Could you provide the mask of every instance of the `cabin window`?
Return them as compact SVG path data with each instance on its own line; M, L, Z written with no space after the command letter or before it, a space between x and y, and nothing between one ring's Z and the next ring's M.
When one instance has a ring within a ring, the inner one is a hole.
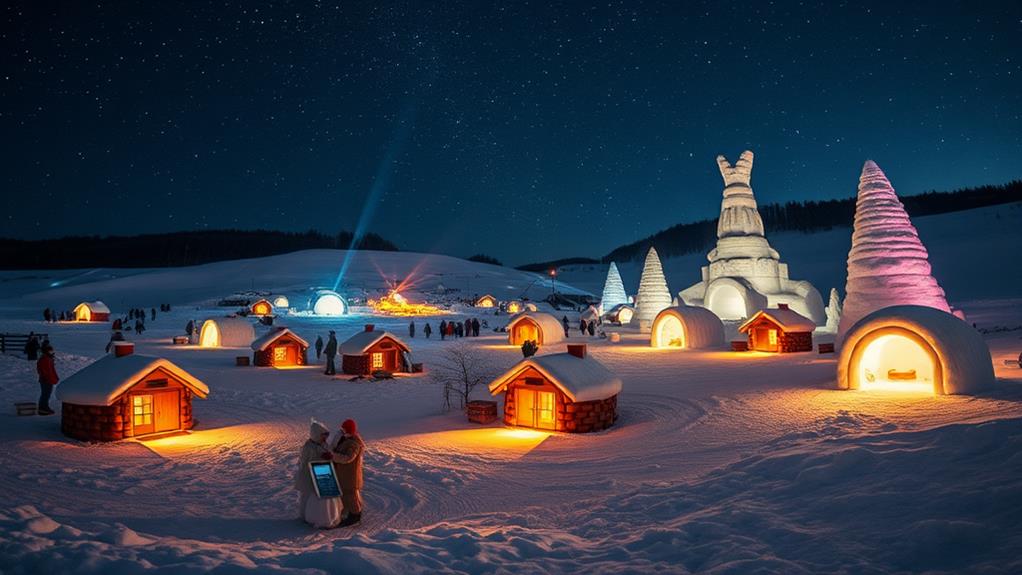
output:
M768 332L768 342L770 346L776 346L778 339L778 331L775 329L770 329Z
M538 394L537 421L537 427L543 428L552 427L555 420L555 397L553 392L540 392Z
M375 352L371 354L371 365L373 369L381 369L384 367L383 358L383 352Z
M273 354L274 362L286 362L287 358L287 348L283 346L273 347Z
M153 395L136 395L132 397L133 423L136 426L144 426L152 424L153 412Z

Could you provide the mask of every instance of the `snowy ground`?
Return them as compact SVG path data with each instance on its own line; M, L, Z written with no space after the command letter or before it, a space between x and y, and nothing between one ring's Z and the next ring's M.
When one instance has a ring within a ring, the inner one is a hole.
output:
M41 324L37 309L100 296L113 306L175 304L137 342L139 352L164 355L209 383L210 399L196 402L197 430L183 437L92 446L62 437L57 417L15 417L7 407L0 416L0 573L280 572L349 573L775 572L780 573L1021 572L1022 557L1022 371L1001 365L1022 349L1022 298L1016 281L993 298L980 295L954 301L982 328L1005 328L987 336L999 376L998 390L978 398L834 391L834 359L809 353L786 356L650 350L639 335L625 331L622 344L589 339L591 353L624 378L619 423L608 431L589 435L511 433L498 426L473 426L459 413L443 413L439 388L424 375L375 384L327 378L317 369L282 370L234 367L233 357L248 350L203 350L167 345L188 319L210 315L209 302L240 289L296 290L333 281L339 252L306 253L177 270L7 273L0 277L0 332L47 331L60 352L57 370L65 376L100 356L109 334L105 326ZM292 473L311 415L335 425L348 416L358 419L368 443L365 523L356 530L311 531L295 518ZM350 271L364 284L415 268L424 291L442 277L471 279L473 292L519 293L536 280L529 274L434 256L424 263L418 254L381 254L357 259ZM412 339L416 362L435 363L445 348L467 343L489 354L494 372L510 366L521 354L494 333L457 343ZM0 354L0 397L5 403L34 398L37 391L31 363ZM343 340L368 320L352 316L337 320L297 317L285 322L307 339L334 328ZM944 260L942 249L955 238L925 238L936 265L951 275L974 264ZM1016 273L985 266L975 281L997 284ZM373 317L370 322L404 336L408 320ZM795 277L811 264L792 260L779 246ZM917 220L921 229L945 216ZM495 326L506 318L484 316Z

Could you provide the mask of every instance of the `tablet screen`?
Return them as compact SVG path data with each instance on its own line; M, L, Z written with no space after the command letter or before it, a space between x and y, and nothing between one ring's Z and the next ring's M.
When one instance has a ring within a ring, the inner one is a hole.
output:
M338 483L331 463L327 461L321 462L312 462L309 464L317 493L321 498L338 497L341 495Z

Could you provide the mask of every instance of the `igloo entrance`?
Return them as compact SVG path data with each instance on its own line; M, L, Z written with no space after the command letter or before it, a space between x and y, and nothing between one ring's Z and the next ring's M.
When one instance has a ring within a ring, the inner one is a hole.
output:
M685 338L684 329L680 320L677 316L671 315L664 315L657 324L654 331L654 347L672 347L685 348Z
M720 318L726 320L734 320L743 319L747 316L746 303L744 297L736 287L727 284L723 284L715 287L711 293L708 299L706 307L712 311Z
M896 328L888 328L871 334L859 342L856 351L853 355L851 368L857 377L860 389L867 390L881 390L929 393L940 392L940 364L932 347L916 334L907 330Z

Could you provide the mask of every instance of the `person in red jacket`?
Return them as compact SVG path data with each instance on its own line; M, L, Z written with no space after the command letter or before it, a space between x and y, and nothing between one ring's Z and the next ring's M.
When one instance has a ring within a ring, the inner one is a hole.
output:
M54 360L55 352L52 346L47 345L43 347L43 355L37 360L37 369L41 391L38 406L38 413L41 415L51 415L55 413L49 406L49 401L54 387L60 381L56 371Z

